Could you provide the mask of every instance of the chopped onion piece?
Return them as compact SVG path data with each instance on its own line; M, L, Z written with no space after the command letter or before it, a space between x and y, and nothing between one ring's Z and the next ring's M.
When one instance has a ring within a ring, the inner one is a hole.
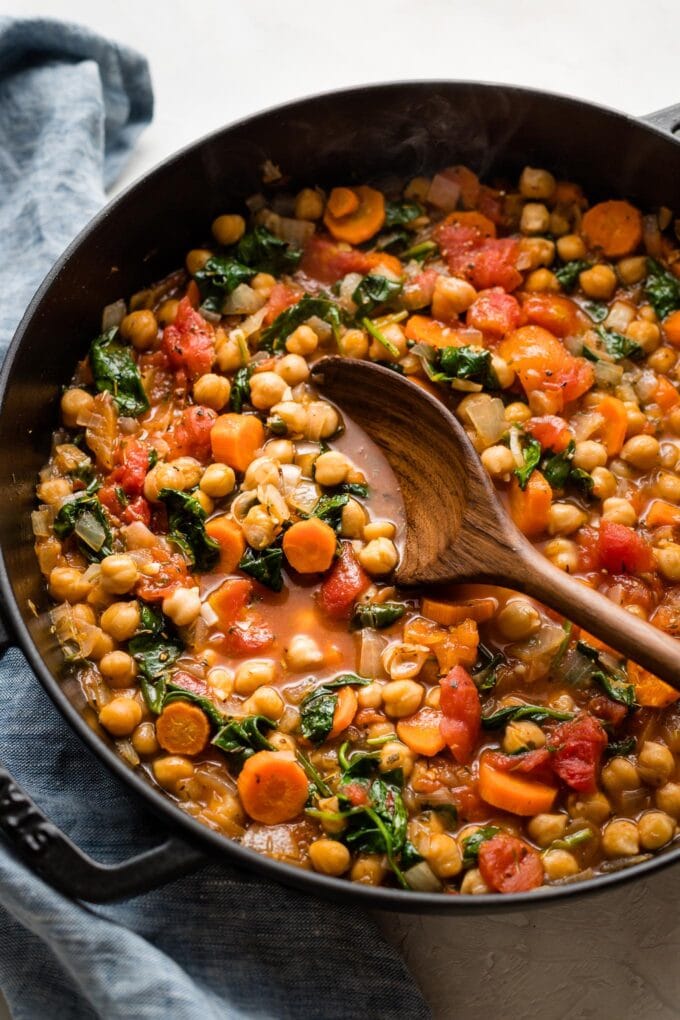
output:
M504 435L508 427L506 419L504 406L500 398L495 397L488 399L471 402L468 412L468 417L478 435L487 446L494 444Z
M260 329L266 314L266 305L242 321L238 329L243 336L247 337L256 332ZM231 336L237 331L232 331Z
M139 430L139 423L135 418L123 416L118 418L118 423L121 431L127 435L134 434Z
M203 602L201 609L201 617L209 628L213 626L219 621L219 617L209 602Z
M140 763L140 759L131 742L127 739L116 740L115 743L116 751L126 763L133 767L137 767Z
M34 536L46 538L50 536L52 516L48 509L42 509L31 512L31 518L32 528Z
M304 513L311 513L320 498L320 489L312 480L302 480L296 487L287 500L290 506Z
M524 454L521 443L520 436L520 430L514 426L509 433L509 446L511 453L512 453L517 467L522 467L524 464Z
M282 485L282 492L286 498L292 495L301 480L302 470L300 466L295 464L282 464L280 470Z
M257 497L259 501L273 519L279 524L290 519L290 511L282 494L273 484L260 484L257 489Z
M456 207L460 194L460 187L458 183L446 176L446 172L434 175L425 200L430 204L446 212L452 212Z
M339 303L347 312L356 312L356 303L352 300L352 296L357 287L361 282L363 278L360 273L349 273L341 280L339 288Z
M641 374L638 380L635 382L634 387L639 400L643 403L651 402L654 398L658 387L658 379L656 373L650 369L645 369Z
M303 247L305 244L314 233L315 229L314 223L310 221L286 217L279 217L276 231L273 231L277 237L297 247Z
M430 654L430 650L427 646L400 642L392 642L382 653L382 665L392 680L410 679L419 674Z
M102 333L112 328L120 325L127 312L126 304L123 298L105 307L102 314Z
M404 872L404 876L410 889L421 892L439 892L443 888L441 883L432 870L429 864L425 861L421 861Z
M102 524L89 510L80 515L74 529L77 536L91 549L95 552L99 552L106 540L106 533Z
M594 371L596 383L601 387L605 389L612 389L619 385L623 376L623 367L608 361L600 360L594 364Z
M362 676L373 679L385 676L382 664L382 654L387 643L387 638L379 634L374 628L364 628L360 633L359 640L360 644L358 673Z
M575 441L578 442L588 439L603 425L603 417L597 412L586 412L575 415L570 421L570 424L573 430Z
M256 291L246 283L240 283L227 297L222 306L222 312L226 315L239 314L246 315L250 315L258 311L266 303L266 299L263 294Z
M241 524L249 511L257 502L257 492L250 490L239 493L234 500L231 506L233 516L237 523Z

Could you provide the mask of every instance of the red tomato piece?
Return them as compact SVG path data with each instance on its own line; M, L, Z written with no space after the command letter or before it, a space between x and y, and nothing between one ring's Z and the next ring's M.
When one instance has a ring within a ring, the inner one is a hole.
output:
M355 249L346 250L328 238L313 235L306 244L300 268L307 276L324 283L333 283L351 272L366 274L371 270L371 260L366 253Z
M579 570L585 572L590 572L598 569L599 558L598 553L598 546L599 532L594 528L586 526L579 530L577 539L579 548Z
M596 777L603 751L609 740L600 722L591 715L584 713L573 720L560 724L552 733L550 739L551 746L555 748L552 763L555 774L571 788L580 792L593 792L596 787Z
M205 681L200 679L192 674L182 670L176 670L171 677L171 683L189 692L202 697L206 697L212 700L211 693L211 689Z
M212 427L217 417L217 413L211 408L201 405L194 405L184 410L179 421L174 428L174 433L167 438L172 442L174 456L191 456L202 462L206 462L212 459L212 452L210 436Z
M224 651L235 656L247 655L268 647L274 642L274 635L268 623L264 621L255 613L250 613L246 619L237 621L229 627L221 644Z
M150 448L148 443L135 437L126 441L119 454L121 462L109 475L108 482L120 486L127 496L137 497L142 494L145 478L149 468L149 458Z
M533 293L524 296L522 300L522 309L527 322L538 325L556 336L562 338L582 331L586 327L582 323L581 314L577 305L570 299L562 295L542 293Z
M514 755L510 755L499 752L486 752L485 757L493 767L504 771L517 772L544 783L548 784L552 781L551 760L551 752L544 747Z
M459 764L469 764L472 758L476 743L479 737L481 725L481 705L477 688L463 666L455 666L446 676L440 679L442 720L440 724L440 732Z
M599 566L613 574L638 574L647 572L653 569L653 559L651 551L645 540L630 527L602 519L600 525L598 543Z
M543 868L540 856L536 850L520 839L505 833L499 833L481 844L478 858L480 871L483 879L489 888L502 893L513 893L529 891L542 885L544 878Z
M612 700L604 695L597 695L588 701L588 712L606 724L617 726L625 719L628 713L626 706Z
M564 451L573 437L571 430L564 420L557 416L547 415L531 419L524 425L525 431L537 439L543 448L559 453Z
M337 618L347 618L350 614L356 599L370 586L370 579L359 563L349 542L343 542L340 556L336 560L319 589L318 596L320 606L329 616Z
M298 288L294 288L282 283L276 283L271 292L267 301L266 309L266 313L263 321L265 325L269 325L287 308L297 303L300 299L302 295L302 291Z
M124 523L131 524L136 521L140 521L148 527L151 522L151 508L149 503L143 496L139 496L129 502L122 512L121 517Z
M509 292L516 289L522 281L522 277L515 265L519 252L519 243L511 238L498 239L485 237L478 226L445 222L438 227L434 235L451 273L468 279L480 290L488 289L498 286Z
M498 226L505 225L504 205L502 193L485 185L481 185L479 192L477 203L477 210Z
M184 369L191 380L209 371L213 363L215 354L214 343L214 329L198 312L193 309L187 296L179 302L177 313L174 322L164 328L162 340L162 348L167 355L171 367L176 370Z
M358 806L367 804L369 800L368 793L364 786L357 782L352 782L342 786L341 791L344 796L348 799L353 806Z
M188 572L187 564L182 556L170 552L159 546L153 549L153 559L160 567L158 573L151 575L142 575L135 586L135 594L146 601L160 601L179 587L187 587L193 583Z
M594 372L591 363L585 359L571 355L554 335L541 327L534 325L528 325L515 330L504 339L499 348L499 353L516 372L524 389L527 394L539 389L559 393L564 405L581 397L594 383Z
M466 321L468 326L482 330L495 336L500 337L518 327L521 319L521 309L515 298L508 294L499 286L480 293L467 312Z

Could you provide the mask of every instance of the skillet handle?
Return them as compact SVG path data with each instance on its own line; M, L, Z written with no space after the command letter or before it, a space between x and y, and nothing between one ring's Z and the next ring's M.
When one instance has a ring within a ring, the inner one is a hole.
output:
M680 133L680 104L675 104L643 116L639 119L650 125L666 132L674 136Z
M105 903L138 895L195 870L206 861L205 855L177 838L171 837L157 847L116 864L100 864L81 850L45 816L4 767L0 767L0 828L22 860L52 886L70 897L96 903Z

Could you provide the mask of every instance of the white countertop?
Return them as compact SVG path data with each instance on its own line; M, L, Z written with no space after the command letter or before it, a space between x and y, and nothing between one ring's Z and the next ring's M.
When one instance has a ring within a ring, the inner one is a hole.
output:
M150 60L156 97L156 115L118 186L128 183L183 144L248 113L317 91L375 81L438 77L510 82L571 94L640 115L680 101L679 63L680 3L676 0L572 0L555 5L528 0L352 0L334 4L304 0L117 0L103 5L79 0L14 1L12 14L49 16L81 22L143 51ZM437 1018L514 1020L603 1018L607 1020L674 1020L679 1013L680 867L627 886L616 892L535 911L456 920L405 915L382 915L387 936L400 945Z

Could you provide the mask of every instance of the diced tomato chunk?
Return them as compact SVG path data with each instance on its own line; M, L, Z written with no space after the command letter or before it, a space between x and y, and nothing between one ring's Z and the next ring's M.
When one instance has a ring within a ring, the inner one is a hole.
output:
M515 330L500 344L499 353L516 372L524 389L527 394L539 389L559 393L563 406L582 396L594 383L593 365L585 359L571 355L555 336L540 326L530 325Z
M369 798L367 790L361 783L356 782L352 782L342 785L341 790L342 795L348 799L353 806L359 806L368 804Z
M527 322L538 325L560 338L580 332L585 328L582 315L576 303L561 294L531 293L522 298L522 310Z
M440 729L443 737L459 764L468 764L472 759L476 743L479 737L481 725L481 705L477 688L467 672L462 666L455 666L445 677L440 678L442 719Z
M119 463L110 474L107 481L112 484L119 486L127 496L134 497L141 495L146 475L149 469L150 446L146 441L133 437L125 442L121 447L118 454Z
M323 283L334 283L352 271L364 275L383 265L400 276L403 268L399 260L394 256L381 252L366 252L346 246L341 246L327 237L319 236L315 234L306 242L300 268L308 277Z
M552 767L557 776L571 788L580 792L591 792L595 791L597 773L603 751L609 740L600 722L588 713L583 713L575 719L561 724L551 734L550 743L555 749L552 761Z
M347 618L350 614L356 599L370 586L370 579L358 562L350 543L346 542L342 545L341 554L336 560L329 573L321 585L318 596L320 606L329 616L337 618Z
M189 574L186 562L182 556L169 552L161 546L153 548L153 558L160 568L158 572L150 575L142 574L135 587L135 592L137 596L147 601L160 601L180 587L191 586L193 582Z
M597 550L600 569L607 569L612 574L640 574L652 570L654 562L651 550L645 540L630 527L602 519L600 525Z
M544 449L559 453L564 451L573 437L571 430L565 421L557 416L547 415L540 417L533 418L526 422L524 426L525 430L537 440Z
M167 437L172 442L174 456L191 456L204 463L210 460L212 456L212 452L210 435L212 427L217 418L217 413L211 408L201 405L193 405L184 410L179 421L175 427L172 435Z
M481 290L499 286L508 292L516 289L522 281L522 277L515 264L519 253L519 242L512 238L499 239L486 237L478 227L464 223L444 222L436 229L434 236L452 274L466 278Z
M148 527L151 522L151 508L149 502L141 495L130 501L122 512L121 517L124 523L131 524L136 521L140 521Z
M184 297L179 303L174 322L164 328L162 342L162 348L167 355L170 365L176 370L183 369L192 380L209 371L215 357L214 340L214 328L192 307L188 297Z
M273 643L274 635L269 624L259 618L258 614L250 613L247 619L235 622L227 630L221 643L221 647L226 653L236 656L246 655L267 648Z
M626 706L618 702L616 702L604 695L597 695L588 701L588 712L606 724L614 726L619 725L626 717L628 713Z
M267 301L266 308L266 312L263 320L265 325L271 324L285 309L297 303L300 299L302 295L300 288L290 286L286 284L276 283L271 292Z
M508 294L500 287L495 287L479 294L467 312L466 319L467 325L498 337L502 336L519 326L521 315L520 307L515 298Z
M504 893L525 892L543 885L544 873L540 856L536 850L520 839L506 833L499 833L482 843L478 855L479 867L483 880L492 890Z

